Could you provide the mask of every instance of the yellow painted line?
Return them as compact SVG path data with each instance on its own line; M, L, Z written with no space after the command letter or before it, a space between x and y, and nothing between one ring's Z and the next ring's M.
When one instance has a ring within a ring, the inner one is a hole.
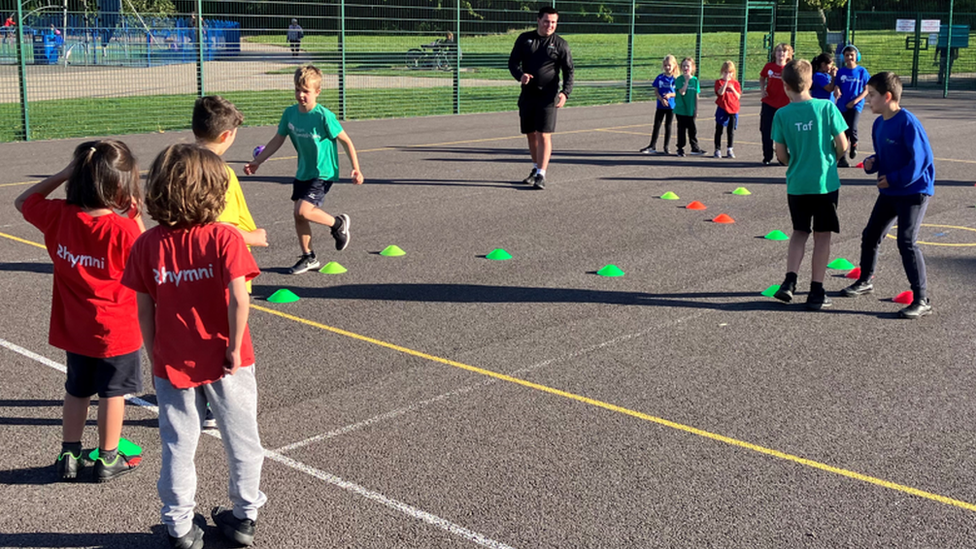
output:
M6 238L14 241L33 246L46 250L46 247L42 244L20 238L15 236L0 232L0 237Z
M827 472L941 503L976 512L976 504L952 498L819 462L682 424L605 402L459 362L439 357L288 314L258 305L252 304L250 308L302 324L434 362L440 363L481 375L568 399L664 426L698 436ZM1 237L40 248L46 249L44 245L0 232Z
M976 247L976 243L941 243L921 241L916 241L917 244L923 244L935 246L950 247ZM921 224L922 227L945 228L976 232L976 229L968 227L947 225L925 224ZM897 240L897 236L889 233L885 235L888 238ZM897 225L893 225L891 229L897 229Z
M258 305L252 304L250 308L309 326L389 349L419 358L443 364L481 375L625 415L705 438L838 475L953 506L976 512L976 504L971 503L837 467L682 424L598 400L459 362L439 357L288 314Z

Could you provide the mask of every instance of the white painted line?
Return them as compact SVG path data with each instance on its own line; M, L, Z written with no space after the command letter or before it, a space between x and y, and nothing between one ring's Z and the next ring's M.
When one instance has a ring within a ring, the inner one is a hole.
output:
M375 416L359 422L355 423L278 448L275 452L284 453L322 441L337 437L386 420L393 419L428 406L472 391L498 382L497 378L489 378L476 384L470 385ZM604 348L609 347L628 340L643 336L653 331L660 329L664 325L658 325L635 333L621 335L601 343L590 346L559 357L548 359L506 374L515 377L520 377L525 374L548 366L554 363L579 357ZM701 316L705 311L699 311L690 315L663 324L665 325L680 323Z
M265 456L292 469L316 478L365 498L396 510L410 517L427 523L482 546L494 549L515 549L510 546L463 527L440 517L345 480L337 476L310 466L271 450L265 449ZM1 346L64 373L67 371L65 366L3 339L0 339ZM139 406L147 409L158 415L158 407L138 397L127 395L126 399ZM203 431L203 433L220 439L219 432L211 430Z

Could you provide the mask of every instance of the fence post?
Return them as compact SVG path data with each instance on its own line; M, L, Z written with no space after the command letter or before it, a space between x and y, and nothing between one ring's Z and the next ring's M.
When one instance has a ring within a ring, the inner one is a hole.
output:
M704 11L704 0L699 0L699 12L698 25L696 39L696 68L701 66L703 35Z
M794 7L794 11L793 24L791 32L790 44L794 51L796 51L796 38L798 30L798 20L799 4L799 0L795 0Z
M630 29L628 37L628 53L627 78L627 87L626 102L630 104L633 100L633 75L634 57L635 35L636 0L631 0Z
M953 34L954 0L950 0L949 7L949 14L947 32L947 39L946 48L944 52L942 61L945 65L943 87L943 99L948 97L949 82L951 77Z
M461 47L461 0L456 0L455 43L454 51L455 55L454 63L455 67L453 78L454 95L453 99L454 109L454 114L460 114L461 103L460 98Z
M740 54L739 74L743 88L745 87L745 76L747 73L746 65L747 51L748 28L749 24L749 5L748 0L744 0L744 19L741 33Z
M921 25L922 15L920 11L916 15L914 41L912 71L912 88L918 88L918 81L919 59L920 53Z
M345 81L346 71L345 22L345 0L340 0L339 4L340 8L339 16L340 20L340 31L338 39L338 44L340 56L340 61L338 75L339 109L339 119L345 121L347 118L346 85Z
M26 54L24 46L24 33L22 0L14 0L17 4L17 43L19 63L18 66L18 76L20 84L21 102L21 109L24 140L29 142L30 138L29 111L27 91L26 74Z
M851 20L852 0L848 0L847 3L845 13L845 25L844 29L843 42L842 46L846 47L850 42Z
M197 38L198 51L197 68L197 80L198 96L202 98L205 94L204 79L204 51L205 45L204 41L203 24L202 0L197 0L197 27L195 30ZM151 50L151 40L149 46Z

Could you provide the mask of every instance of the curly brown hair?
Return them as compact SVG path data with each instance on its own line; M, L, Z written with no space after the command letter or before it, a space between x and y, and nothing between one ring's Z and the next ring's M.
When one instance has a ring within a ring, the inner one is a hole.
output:
M136 159L126 144L118 140L106 139L105 140L84 142L76 147L73 156L74 167L66 185L66 201L71 204L90 209L108 208L120 211L128 211L133 200L141 200L139 174Z
M225 207L229 178L228 169L219 156L205 148L189 144L175 144L166 148L156 157L148 173L145 204L150 217L162 225L174 228L183 228L214 223Z

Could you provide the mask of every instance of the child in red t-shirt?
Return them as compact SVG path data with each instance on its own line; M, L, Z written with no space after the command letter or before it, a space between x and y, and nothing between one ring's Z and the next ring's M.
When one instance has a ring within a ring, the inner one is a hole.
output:
M92 394L99 395L98 415L99 456L94 465L94 481L105 482L131 471L141 462L141 457L122 455L118 450L125 410L125 395L142 391L140 349L143 341L136 325L137 309L135 293L119 284L131 247L144 229L139 212L139 176L135 159L124 143L112 140L85 142L76 148L71 163L60 172L30 187L15 200L15 206L27 221L41 230L53 265L53 293L49 334L49 344L67 351L67 376L63 409L63 443L56 465L58 479L64 481L75 481L83 467L81 440ZM66 200L46 198L66 181ZM128 218L118 215L115 211L129 211Z
M216 222L224 208L230 175L223 161L213 152L195 145L180 144L167 147L154 161L147 177L146 206L149 215L160 224L143 234L134 245L121 283L136 291L141 331L151 360L159 411L159 429L162 446L162 460L158 491L163 504L162 515L173 547L202 548L203 530L193 522L196 490L195 453L208 401L215 416L228 459L230 479L229 494L234 509L214 508L211 516L224 535L239 545L252 544L258 509L267 501L259 488L263 456L257 425L257 395L253 350L247 324L249 304L246 282L260 273L237 227Z
M767 63L761 71L759 81L762 94L762 100L760 126L762 141L764 165L771 165L775 154L773 142L771 135L773 121L776 111L790 103L783 86L781 75L784 67L792 59L794 54L793 49L789 44L781 43L775 46L773 53L773 62Z
M727 134L727 158L735 158L733 149L734 133L737 127L738 115L740 108L741 86L736 79L736 71L735 64L730 60L726 60L721 67L721 76L714 84L717 108L715 114L716 124L714 136L715 151L714 158L721 158L721 140L724 128Z

